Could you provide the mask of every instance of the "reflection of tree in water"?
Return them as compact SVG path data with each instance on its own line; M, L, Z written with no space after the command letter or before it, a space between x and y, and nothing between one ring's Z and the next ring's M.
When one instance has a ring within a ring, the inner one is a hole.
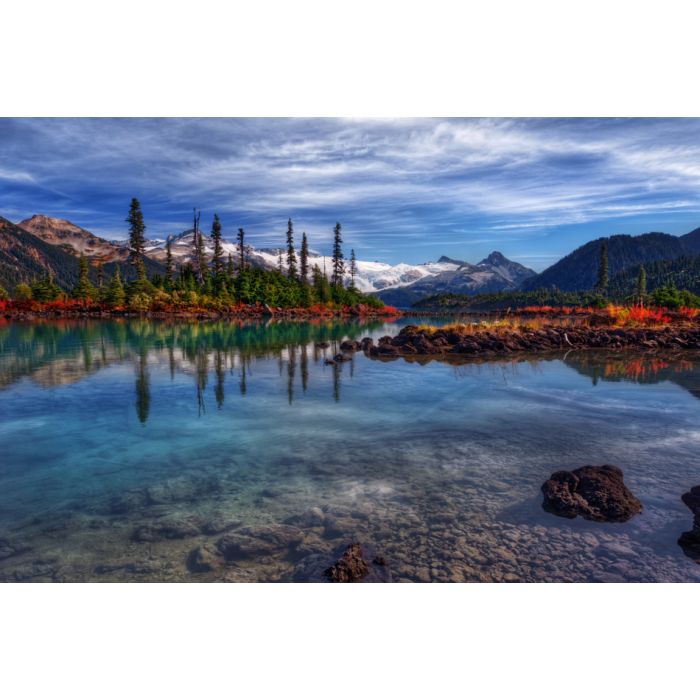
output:
M225 397L224 385L225 377L225 359L224 354L221 350L217 350L215 356L215 364L214 362L216 376L215 395L218 409L222 409Z
M26 376L47 387L75 382L111 364L132 360L136 371L136 407L140 422L148 420L151 396L148 362L165 361L172 380L181 372L189 373L194 369L197 403L200 414L204 411L209 370L213 369L215 378L213 390L218 408L224 406L226 374L237 374L240 394L245 397L249 388L252 364L257 359L278 359L282 376L286 375L287 396L290 403L296 398L295 384L299 375L302 391L306 392L309 385L309 361L322 362L325 355L337 353L339 341L345 337L358 337L382 326L382 321L364 324L354 320L325 320L321 321L250 323L231 321L187 322L140 319L99 320L70 319L24 323L12 323L0 326L0 388L11 385ZM332 369L333 397L337 402L340 398L340 366L336 365ZM327 352L315 346L322 342L332 342L332 347ZM352 377L355 368L351 362L348 369Z
M595 386L599 381L612 382L626 381L642 384L650 384L669 381L681 386L694 396L700 399L700 355L687 353L668 355L639 355L589 353L571 353L564 358L565 363L581 374L590 378Z
M294 382L296 370L296 346L289 345L287 352L288 356L287 367L287 392L289 405L293 404L294 392Z
M137 368L136 393L136 410L139 421L144 425L147 421L150 410L151 397L150 390L150 378L148 368L148 353L146 349L142 348L138 355Z

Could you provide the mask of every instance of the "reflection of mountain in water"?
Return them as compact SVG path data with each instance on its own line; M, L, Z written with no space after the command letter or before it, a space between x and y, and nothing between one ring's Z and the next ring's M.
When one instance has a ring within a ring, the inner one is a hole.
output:
M571 353L564 358L565 363L581 374L590 377L594 385L601 381L625 381L643 384L649 384L670 381L685 389L696 398L700 399L700 355L687 353L682 355L664 356L641 355L633 356L618 354L589 353Z
M343 338L369 332L382 326L382 321L370 324L348 321L244 323L234 322L179 323L136 319L121 319L108 321L74 320L0 326L0 389L10 386L25 377L45 387L70 384L111 365L133 363L135 375L136 413L142 422L147 421L151 399L149 366L167 362L171 376L185 374L194 378L199 412L206 411L204 395L211 371L215 382L214 395L219 409L225 400L225 383L228 375L237 375L238 390L245 395L248 388L247 375L253 358L278 358L281 374L286 371L289 403L293 402L295 378L300 375L302 392L308 388L309 361L318 362L338 351L338 344ZM341 366L333 365L333 396L339 401ZM329 343L329 348L316 347L318 343Z

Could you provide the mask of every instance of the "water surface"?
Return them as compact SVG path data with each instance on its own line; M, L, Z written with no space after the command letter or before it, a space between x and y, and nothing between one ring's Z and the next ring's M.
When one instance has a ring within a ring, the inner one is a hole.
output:
M440 362L378 361L357 353L350 363L326 365L342 339L395 334L397 323L185 323L121 320L0 325L0 581L271 581L304 578L308 562L354 540L370 544L386 558L397 581L700 581L700 566L683 555L675 541L693 520L679 496L700 481L700 364L694 355L659 358L579 352L513 361L455 365ZM541 510L540 486L554 470L606 462L622 467L627 483L644 504L644 513L623 525L560 519Z

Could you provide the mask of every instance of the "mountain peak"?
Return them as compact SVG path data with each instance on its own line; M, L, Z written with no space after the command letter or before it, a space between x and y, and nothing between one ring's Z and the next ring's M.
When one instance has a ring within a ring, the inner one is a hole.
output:
M66 251L75 255L82 254L89 258L94 258L106 262L125 259L127 251L103 239L67 220L48 216L41 214L34 214L33 216L20 222L18 227L32 234L48 244L62 246Z
M437 263L449 263L461 266L465 264L465 261L454 259L444 255L442 255L437 261Z
M478 263L478 265L498 265L511 264L512 262L504 256L501 252L497 251L492 251L488 256Z

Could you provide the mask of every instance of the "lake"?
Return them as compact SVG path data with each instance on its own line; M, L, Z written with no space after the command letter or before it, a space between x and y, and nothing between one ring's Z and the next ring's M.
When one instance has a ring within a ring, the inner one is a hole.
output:
M693 523L680 495L700 482L700 357L687 355L661 358L579 351L512 361L457 364L371 359L357 352L349 363L327 365L342 339L394 335L405 322L185 322L124 319L0 324L0 581L304 581L311 563L354 541L366 543L383 555L395 581L700 581L700 566L684 555L676 540ZM543 511L540 487L553 471L609 463L622 467L628 485L644 504L643 513L626 523L608 524L561 518Z

